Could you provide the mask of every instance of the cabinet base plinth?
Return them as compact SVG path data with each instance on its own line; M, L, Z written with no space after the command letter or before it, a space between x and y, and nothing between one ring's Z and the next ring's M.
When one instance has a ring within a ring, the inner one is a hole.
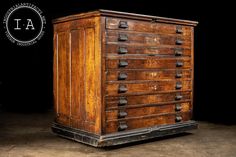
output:
M199 128L197 122L193 121L186 121L188 122L175 123L177 124L170 125L166 125L156 126L148 128L137 129L128 131L124 131L110 134L102 135L97 135L77 129L72 128L61 125L57 123L53 123L52 127L52 131L56 134L65 138L66 138L83 143L96 147L102 147L118 145L133 142L138 141L159 137L181 133L190 130Z

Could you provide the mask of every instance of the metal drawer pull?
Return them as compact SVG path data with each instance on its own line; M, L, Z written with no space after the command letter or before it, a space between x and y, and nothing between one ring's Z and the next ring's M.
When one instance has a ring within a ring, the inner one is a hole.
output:
M128 53L128 52L127 48L123 47L119 47L118 52L120 54L124 54Z
M184 63L181 61L177 61L176 63L176 67L182 67Z
M118 93L123 93L128 91L127 87L124 85L120 85L118 91L120 92Z
M183 53L181 50L175 50L175 56L181 56Z
M126 105L128 102L126 98L122 97L119 99L118 105L121 106Z
M120 21L119 24L119 28L128 28L128 26L127 21Z
M176 95L175 98L175 100L180 100L184 97L181 95Z
M182 76L183 76L181 72L176 72L176 73L175 77L178 78L182 78Z
M123 60L120 60L119 63L119 67L124 67L128 66L128 62Z
M119 118L123 118L127 116L127 112L123 111L119 111L118 116Z
M183 30L181 26L176 26L176 33L181 34L183 33Z
M182 83L181 82L177 82L176 85L176 89L181 89L182 87Z
M181 104L176 104L175 107L176 112L177 111L181 111L182 107Z
M181 122L182 121L182 117L180 116L176 116L175 121L177 122Z
M128 77L126 73L119 73L118 80L124 80Z
M183 40L179 39L176 39L176 45L182 45L183 44Z
M121 41L127 41L128 40L128 36L125 34L119 34L118 40Z
M122 131L127 129L128 127L125 121L123 122L119 122L118 131Z

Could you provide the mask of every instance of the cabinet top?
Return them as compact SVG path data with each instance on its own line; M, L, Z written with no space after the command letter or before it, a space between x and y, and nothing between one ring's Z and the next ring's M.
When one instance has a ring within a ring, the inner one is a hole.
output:
M58 23L63 22L70 21L83 18L93 17L100 16L111 17L115 17L122 18L139 20L146 21L153 21L163 23L181 24L182 25L196 26L198 23L197 21L183 20L178 19L170 18L155 16L147 15L132 13L115 11L99 9L99 10L82 13L76 14L54 19L52 22L54 23Z

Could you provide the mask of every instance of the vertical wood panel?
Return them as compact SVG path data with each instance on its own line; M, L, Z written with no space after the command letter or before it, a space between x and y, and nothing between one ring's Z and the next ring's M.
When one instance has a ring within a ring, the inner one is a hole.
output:
M80 39L79 41L81 32L80 30L72 30L71 33L71 62L72 60L71 67L71 86L72 84L71 91L71 106L72 110L71 111L71 115L73 119L81 119L81 94L80 90L81 86L80 75L83 75L80 70L81 61L80 60L80 54L81 56L80 48L82 43Z
M80 129L84 129L84 121L86 120L86 116L85 111L86 113L85 106L85 99L84 99L86 91L85 86L85 80L86 76L85 72L85 32L83 28L79 29L76 29L71 31L71 36L72 44L71 42L72 62L71 70L72 76L72 84L71 82L72 88L72 94L71 92L72 101L71 105L72 111L71 110L72 115L71 119L72 123L72 127L75 127Z
M76 39L79 40L81 44L79 46L79 51L80 65L79 63L80 69L76 72L80 72L81 74L79 80L80 78L80 90L81 102L80 100L81 106L81 121L79 125L80 125L80 127L84 129L85 122L84 124L84 122L86 118L86 112L85 107L86 101L85 103L86 90L85 85L86 75L85 71L86 73L85 65L86 55L85 51L86 53L85 46L86 45L85 38L85 32L84 28L82 29L81 30L80 39Z
M105 60L106 53L103 52L107 52L106 47L105 40L106 42L105 27L105 17L102 17L100 18L101 22L100 30L101 34L101 42L102 40L101 47L101 73L102 71L101 76L101 107L101 134L105 134L106 130L106 125L105 108L106 108L105 103L105 90L104 90L106 87L106 73L105 75L106 69L105 65L106 59Z
M95 72L95 81L94 79L95 89L96 102L95 109L96 113L95 120L95 132L99 134L101 134L101 112L102 108L101 103L102 100L101 95L101 88L102 90L101 83L101 65L102 67L101 58L101 36L100 19L101 19L100 17L96 17L95 20L95 38L94 36L95 42L95 58L94 62Z
M58 64L58 36L55 32L54 34L53 43L54 43L53 45L54 49L53 60L53 96L54 110L56 113L57 115L58 113L58 86L57 88L58 84L58 72L57 74L58 66L57 68Z
M191 65L192 67L191 66L192 70L191 79L192 77L191 81L192 85L191 83L192 87L191 85L192 90L191 95L191 110L193 110L193 102L194 96L193 98L194 94L193 91L194 93L194 27L191 27ZM193 115L191 114L190 114L191 116Z
M70 123L69 122L68 116L70 115L70 73L70 63L69 44L69 34L66 32L62 32L58 33L58 90L58 113L59 113L61 117L61 121L62 121L66 124Z
M95 120L95 108L94 108L96 100L95 91L95 70L94 63L95 57L94 53L95 49L94 38L94 28L86 28L85 31L86 36L85 40L86 44L86 60L85 64L86 68L86 78L85 82L86 86L86 121L90 122L94 122Z

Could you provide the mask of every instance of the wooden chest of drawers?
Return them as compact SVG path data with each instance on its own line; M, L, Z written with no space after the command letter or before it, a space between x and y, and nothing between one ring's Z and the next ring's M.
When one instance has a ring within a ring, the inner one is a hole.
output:
M97 147L109 146L131 142L178 133L197 128L197 123L191 119L193 107L193 50L194 28L198 22L151 16L103 10L91 12L54 19L54 103L56 115L52 128L53 132L61 136L88 144Z

